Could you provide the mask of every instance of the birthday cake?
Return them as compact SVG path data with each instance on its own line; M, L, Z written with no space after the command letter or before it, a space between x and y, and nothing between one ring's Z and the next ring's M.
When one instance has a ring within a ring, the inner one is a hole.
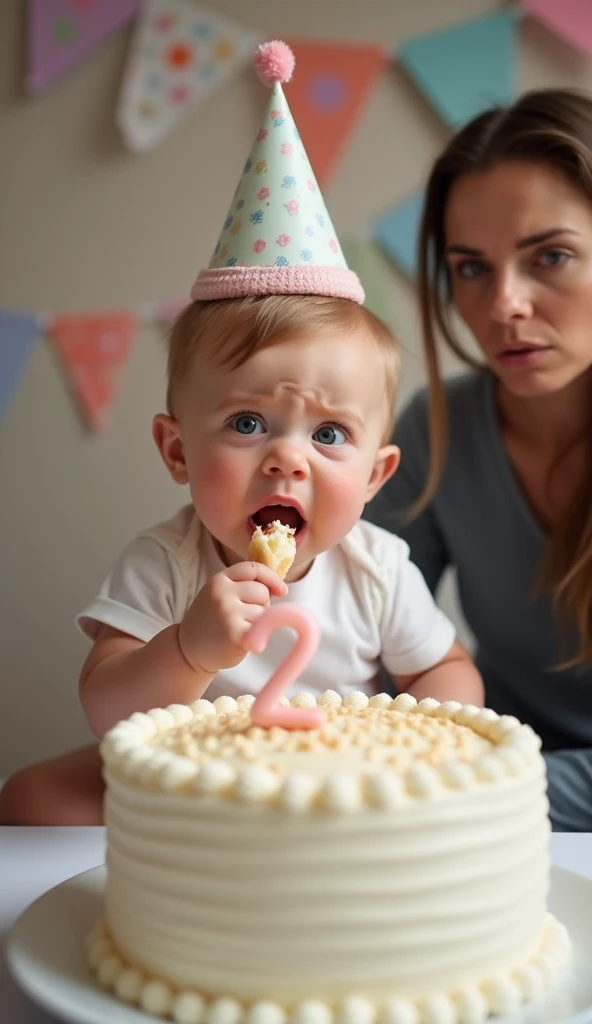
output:
M112 729L101 742L106 781L107 871L105 915L88 938L88 959L101 984L125 1001L183 1024L476 1024L490 1014L507 1013L558 981L570 957L567 930L545 909L549 885L548 824L544 764L535 732L515 719L454 702L354 693L343 698L331 690L317 700L307 692L279 702L286 711L322 711L325 719L314 729L253 725L254 697L222 697L135 714Z

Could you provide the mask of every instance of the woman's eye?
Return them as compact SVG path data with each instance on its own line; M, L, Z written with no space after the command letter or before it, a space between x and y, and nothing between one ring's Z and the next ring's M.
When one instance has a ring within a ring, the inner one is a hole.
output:
M555 267L562 266L569 259L569 255L565 252L560 250L548 250L540 255L540 263L547 267Z
M260 434L266 431L261 420L257 417L251 414L241 414L233 418L231 422L232 429L241 434L248 435Z
M313 440L324 445L341 445L345 443L347 439L343 430L335 425L325 425L317 429L313 435Z
M471 259L467 259L457 264L456 269L457 275L462 278L468 280L473 279L481 275L486 270L482 261Z

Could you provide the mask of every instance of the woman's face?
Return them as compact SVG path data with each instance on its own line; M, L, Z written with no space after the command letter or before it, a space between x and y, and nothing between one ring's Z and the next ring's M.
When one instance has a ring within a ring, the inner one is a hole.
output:
M487 171L468 174L455 183L449 196L445 219L445 240L453 303L471 331L492 370L510 393L526 397L559 391L592 367L592 203L560 173L545 164L508 160Z

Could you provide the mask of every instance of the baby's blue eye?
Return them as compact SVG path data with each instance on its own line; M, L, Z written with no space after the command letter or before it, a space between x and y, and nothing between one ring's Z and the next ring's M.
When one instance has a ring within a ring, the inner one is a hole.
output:
M340 445L346 442L345 432L336 426L330 425L325 425L317 429L313 435L314 440L324 445Z
M239 433L245 435L259 434L264 432L264 426L260 419L250 414L242 414L235 417L231 422L231 427Z

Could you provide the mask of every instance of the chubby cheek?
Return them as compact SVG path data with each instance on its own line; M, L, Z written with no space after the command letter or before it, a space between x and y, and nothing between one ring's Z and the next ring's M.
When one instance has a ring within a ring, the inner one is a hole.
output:
M216 452L204 457L198 454L189 464L189 481L191 494L197 513L208 528L213 520L219 519L220 515L224 515L224 510L232 510L241 504L243 499L242 478L240 463L232 452Z
M365 503L367 479L358 467L342 465L334 468L333 472L325 478L324 485L319 488L316 499L317 508L322 515L323 532L329 540L333 537L339 539L347 533L359 519Z

